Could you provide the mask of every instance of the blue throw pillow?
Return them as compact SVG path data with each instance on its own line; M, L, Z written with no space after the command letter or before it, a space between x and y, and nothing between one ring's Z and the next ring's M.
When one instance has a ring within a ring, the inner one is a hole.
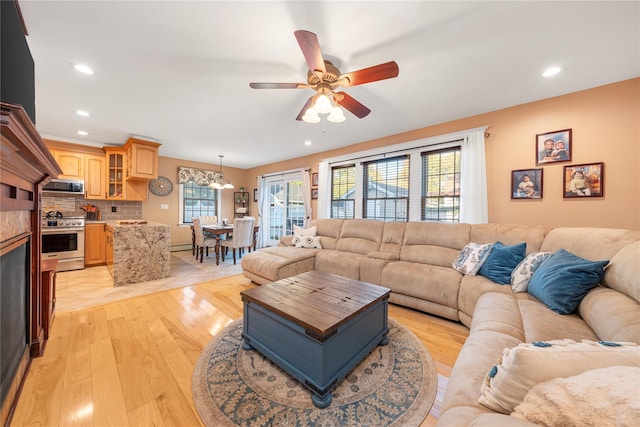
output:
M520 243L515 245L507 246L500 242L496 242L493 246L489 255L486 260L479 269L478 274L483 276L499 284L510 284L511 274L517 265L524 259L526 252L526 243Z
M546 305L552 310L560 314L569 314L574 312L582 299L590 290L598 285L604 276L604 268L610 261L589 261L568 252L564 249L560 249L549 257L534 273L529 283L528 292Z

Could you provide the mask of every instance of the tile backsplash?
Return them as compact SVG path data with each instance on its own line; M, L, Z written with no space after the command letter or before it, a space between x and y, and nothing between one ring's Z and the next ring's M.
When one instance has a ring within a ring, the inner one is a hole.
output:
M67 213L73 212L77 214L86 214L80 207L86 204L95 205L100 213L99 219L104 221L109 220L142 219L142 202L136 201L85 200L82 196L67 195L51 197L49 193L42 196L42 205L44 211L55 210ZM117 212L111 211L114 206Z

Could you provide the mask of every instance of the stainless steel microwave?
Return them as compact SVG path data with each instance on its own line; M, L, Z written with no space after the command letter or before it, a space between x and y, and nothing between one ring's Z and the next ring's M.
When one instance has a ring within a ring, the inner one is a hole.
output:
M43 192L69 193L74 194L84 195L84 180L56 179L52 180L43 187Z

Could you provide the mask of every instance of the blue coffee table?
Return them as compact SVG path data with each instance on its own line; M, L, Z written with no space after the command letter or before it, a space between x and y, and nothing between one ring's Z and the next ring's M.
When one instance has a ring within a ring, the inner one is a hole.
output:
M241 292L244 308L243 331L243 347L246 351L253 347L312 391L312 401L319 409L329 406L332 400L331 390L350 372L378 345L387 345L388 324L388 301L390 289L328 273L312 271Z

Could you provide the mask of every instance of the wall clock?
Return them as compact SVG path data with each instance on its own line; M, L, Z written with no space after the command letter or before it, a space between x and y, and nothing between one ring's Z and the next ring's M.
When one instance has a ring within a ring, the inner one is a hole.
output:
M165 196L169 195L172 191L173 187L171 180L162 176L157 177L159 178L149 181L148 187L151 193L158 196Z

